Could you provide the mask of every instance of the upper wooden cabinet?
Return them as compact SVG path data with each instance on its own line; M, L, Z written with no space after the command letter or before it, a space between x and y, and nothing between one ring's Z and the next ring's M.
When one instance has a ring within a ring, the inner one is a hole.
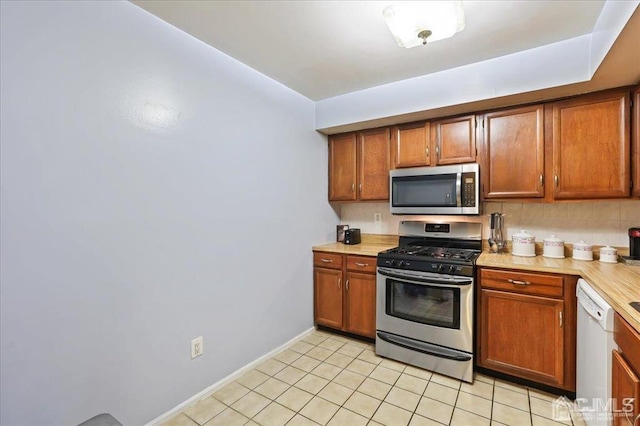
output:
M353 133L337 135L329 137L329 201L381 200L388 200L389 196L389 176L388 178L390 149L389 142L390 136L388 128L382 128Z
M391 131L392 142L391 143L393 168L417 167L430 165L429 129L429 122L420 122L418 123L412 123L394 126Z
M435 155L431 162L432 165L443 165L475 162L477 153L476 150L475 115L471 115L460 117L452 118L431 122L431 140Z
M483 118L482 167L481 174L483 195L485 199L498 198L544 197L544 105L536 105L526 107L506 110L485 114Z
M633 195L640 198L640 86L636 88L633 94L633 116L632 127L633 137L632 135L633 143L633 162L632 166L633 178Z
M552 149L553 153L553 177L548 177L547 181L552 180L554 199L574 199L587 198L591 199L623 197L630 196L631 173L630 168L630 96L628 91L601 93L552 103L553 119Z
M363 201L368 200L389 200L389 170L390 166L389 162L390 152L390 133L388 128L383 128L364 131L358 133L358 148L357 152L358 160L358 198Z
M357 146L355 132L349 134L337 135L329 138L329 201L351 201L357 199L356 190L356 182L357 178L356 169L357 164L356 159Z

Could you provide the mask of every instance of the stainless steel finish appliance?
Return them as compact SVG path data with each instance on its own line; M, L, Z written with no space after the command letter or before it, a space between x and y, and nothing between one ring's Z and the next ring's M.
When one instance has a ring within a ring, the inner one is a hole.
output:
M476 215L480 214L480 197L479 190L480 184L478 163L457 165L398 169L390 171L390 210L392 214L421 215Z
M490 252L494 253L498 253L502 251L506 248L507 244L503 237L503 227L504 215L498 212L493 212L495 213L491 213L490 223L490 227L491 233L488 240L488 243L490 247Z
M482 227L481 223L402 221L399 228L400 242L399 247L378 253L377 264L376 354L397 360L469 382L473 382L473 335L475 262L481 251L481 233Z

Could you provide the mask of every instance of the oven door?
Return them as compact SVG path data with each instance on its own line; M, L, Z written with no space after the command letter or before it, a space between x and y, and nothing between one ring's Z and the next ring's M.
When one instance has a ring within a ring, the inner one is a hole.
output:
M473 313L473 278L378 267L377 276L377 297L376 320L377 330L441 346L471 353L473 349L473 333L472 329Z

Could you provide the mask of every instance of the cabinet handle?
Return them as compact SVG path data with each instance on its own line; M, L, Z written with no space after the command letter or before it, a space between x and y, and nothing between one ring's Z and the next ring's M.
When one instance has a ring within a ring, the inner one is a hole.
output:
M439 146L438 145L435 147L436 151L436 157L439 158L440 154Z
M508 279L508 282L513 284L516 285L520 285L525 286L530 285L530 282L528 281L524 281L518 280Z
M563 313L561 310L559 313L559 325L561 329L563 326Z
M544 181L543 177L544 177L542 173L539 176L539 184L540 186L544 186Z
M327 259L323 258L320 260L324 263L331 263L334 261L331 259Z
M558 187L559 185L559 179L558 175L555 175L554 177L554 181L555 187Z
M362 185L360 182L359 187L359 192L361 195L362 191Z
M368 265L368 263L365 263L355 262L355 265L361 267L369 266Z
M341 289L341 278L339 278L338 281L338 289Z
M352 192L355 192L355 183L352 183Z
M345 284L346 288L346 291L349 291L349 280L347 279Z
M429 147L426 147L426 157L429 158L430 152L430 151Z

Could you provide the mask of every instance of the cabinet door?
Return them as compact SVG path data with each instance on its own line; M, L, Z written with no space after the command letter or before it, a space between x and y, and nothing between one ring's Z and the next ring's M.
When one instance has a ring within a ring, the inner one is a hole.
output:
M475 115L441 120L431 123L431 137L435 151L435 165L440 165L476 162Z
M634 426L640 423L640 380L623 357L618 351L614 350L612 360L612 392L613 404L614 426Z
M375 337L376 325L376 276L372 274L368 274L355 272L348 272L345 285L347 305L346 310L347 319L346 324L347 331L357 334L373 338Z
M390 133L388 128L358 132L358 194L360 200L389 200L389 177Z
M333 136L329 138L329 201L347 201L356 200L356 133Z
M629 124L630 100L628 92L617 92L577 98L559 102L553 104L553 165L554 199L604 198L625 197L630 196L630 131Z
M338 329L342 329L343 325L343 306L342 271L322 268L314 268L314 299L315 323Z
M481 174L483 182L483 193L485 198L544 197L543 175L544 171L544 107L540 105L491 113L484 115L484 147L483 158L485 166Z
M563 323L563 300L482 289L481 291L480 358L479 362L481 366L541 383L557 387L563 387L565 383L564 364L564 355L565 349Z
M633 98L634 99L633 106L633 120L632 124L633 132L633 162L632 166L633 174L633 195L640 198L640 86L634 91Z
M398 168L427 166L430 164L429 129L429 122L420 122L418 123L412 123L395 126L392 129L392 149L393 167Z

